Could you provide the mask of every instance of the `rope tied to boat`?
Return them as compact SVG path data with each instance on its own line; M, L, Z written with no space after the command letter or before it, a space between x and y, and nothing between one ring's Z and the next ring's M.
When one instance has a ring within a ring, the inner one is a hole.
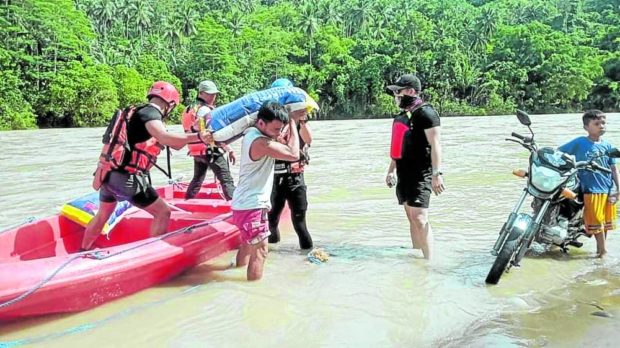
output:
M80 258L84 256L84 254L76 254L67 260L60 266L50 274L32 288L15 298L8 301L0 303L0 309L4 308L19 302L25 299L34 293L41 288L55 277L59 272L76 259Z
M10 300L0 303L0 309L13 305L24 300L39 290L53 279L57 274L71 263L77 259L84 258L88 258L96 260L103 260L135 250L139 248L165 239L180 234L189 233L195 229L201 227L224 221L232 216L232 212L224 215L220 219L206 221L181 228L176 230L151 239L148 241L120 251L113 253L103 250L94 250L79 252L68 259L42 280L33 287L20 295Z
M183 185L182 181L184 180L185 175L183 174L181 174L174 179L170 178L168 180L168 184L173 185L174 188L177 189L183 189Z

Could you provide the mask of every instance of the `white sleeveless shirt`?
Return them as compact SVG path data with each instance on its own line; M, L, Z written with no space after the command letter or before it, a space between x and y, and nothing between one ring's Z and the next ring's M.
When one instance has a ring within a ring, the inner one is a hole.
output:
M262 209L270 209L272 205L270 201L274 176L274 167L275 159L266 155L254 162L250 157L250 147L255 140L261 137L266 137L256 127L250 127L244 133L241 150L239 178L238 184L234 191L232 203L232 209L237 210Z

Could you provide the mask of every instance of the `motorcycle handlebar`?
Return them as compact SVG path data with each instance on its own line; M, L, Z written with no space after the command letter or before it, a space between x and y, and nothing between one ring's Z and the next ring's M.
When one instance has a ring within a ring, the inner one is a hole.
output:
M609 168L603 167L599 165L595 162L587 161L579 161L581 162L577 162L575 167L578 169L595 170L601 171L606 173L611 174L612 172Z
M609 169L601 166L596 163L592 162L594 163L591 163L593 169L597 170L610 174L613 172Z
M517 133L513 132L512 131L512 136L517 138L524 142L525 143L531 143L533 139L532 137L524 136L521 135Z

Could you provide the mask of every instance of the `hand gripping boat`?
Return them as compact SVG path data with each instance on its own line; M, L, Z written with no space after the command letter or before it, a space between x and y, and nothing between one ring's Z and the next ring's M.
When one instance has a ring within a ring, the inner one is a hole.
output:
M134 207L128 208L114 225L107 237L102 235L97 241L93 251L79 252L84 227L61 214L41 219L0 233L0 322L53 313L82 311L133 293L165 281L194 266L239 246L239 231L232 223L230 203L221 198L215 184L204 184L195 199L183 200L186 187L178 185L157 188L158 193L173 209L167 234L156 237L149 237L149 229L152 218L150 214Z

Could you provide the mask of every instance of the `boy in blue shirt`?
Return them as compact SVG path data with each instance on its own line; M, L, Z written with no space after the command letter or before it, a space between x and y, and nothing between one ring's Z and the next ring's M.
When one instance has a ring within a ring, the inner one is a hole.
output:
M617 212L616 205L618 198L618 192L612 190L619 187L619 178L616 166L616 159L607 155L608 150L613 148L611 144L602 139L606 125L606 116L601 110L587 110L582 118L585 129L589 135L577 138L559 147L559 151L574 155L577 161L585 161L596 157L596 163L611 170L612 174L596 171L580 170L578 174L581 190L584 195L584 222L588 235L594 235L597 242L597 255L600 259L606 254L605 243L607 232L615 229Z

